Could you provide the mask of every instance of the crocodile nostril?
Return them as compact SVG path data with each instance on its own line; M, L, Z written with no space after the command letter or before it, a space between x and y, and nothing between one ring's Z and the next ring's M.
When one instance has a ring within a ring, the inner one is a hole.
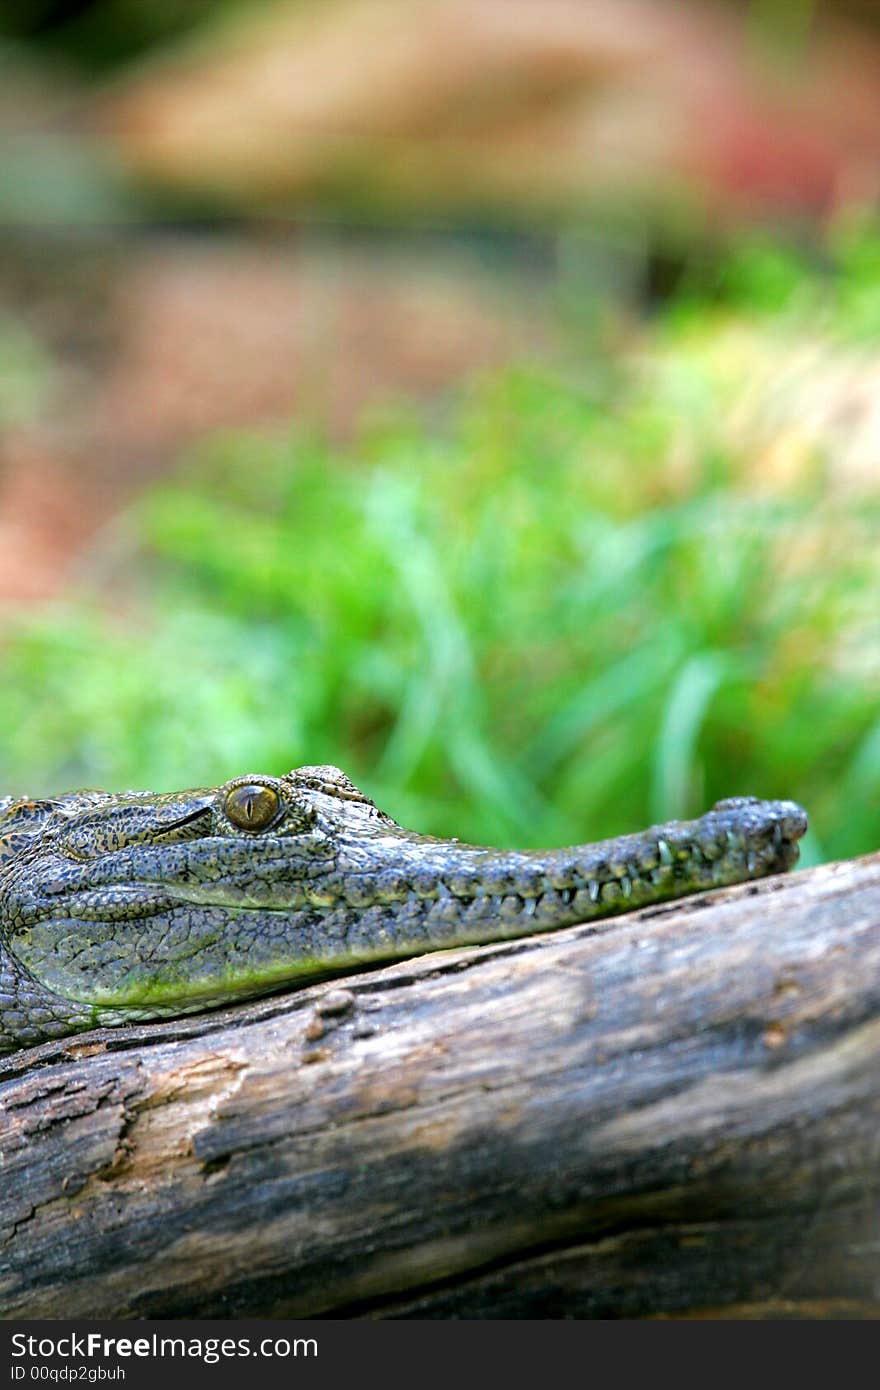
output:
M781 822L783 831L786 837L792 840L796 840L805 834L808 828L808 818L806 813L797 803L789 802L782 803L785 813Z
M274 789L264 784L248 783L234 786L227 795L224 804L224 810L227 817L237 828L252 832L257 832L267 828L277 817L281 804L280 797Z

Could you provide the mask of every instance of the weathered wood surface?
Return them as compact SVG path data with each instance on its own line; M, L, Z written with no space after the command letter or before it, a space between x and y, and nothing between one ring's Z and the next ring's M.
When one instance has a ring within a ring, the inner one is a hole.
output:
M435 955L222 1013L134 1030L96 1033L7 1058L0 1068L0 1306L4 1317L481 1316L705 1315L842 1317L880 1316L880 855L562 932L510 944Z

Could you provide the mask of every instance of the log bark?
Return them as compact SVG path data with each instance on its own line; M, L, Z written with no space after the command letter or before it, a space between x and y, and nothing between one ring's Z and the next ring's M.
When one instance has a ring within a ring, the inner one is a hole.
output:
M105 1030L13 1055L0 1066L0 1310L4 1317L579 1317L602 1316L877 1317L880 1308L880 855L515 942L432 955L213 1014L128 1030Z

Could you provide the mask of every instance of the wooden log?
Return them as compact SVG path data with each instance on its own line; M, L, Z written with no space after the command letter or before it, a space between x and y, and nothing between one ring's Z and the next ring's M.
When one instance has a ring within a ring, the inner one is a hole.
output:
M105 1030L14 1055L0 1065L0 1307L4 1317L298 1317L879 1316L880 1285L880 855L512 943L440 953L214 1014L129 1030Z

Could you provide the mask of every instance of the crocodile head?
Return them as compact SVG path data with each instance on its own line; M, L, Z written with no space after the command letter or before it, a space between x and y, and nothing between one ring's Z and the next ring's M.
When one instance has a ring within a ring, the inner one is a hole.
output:
M94 1011L95 1021L116 1021L103 1015L122 1009L129 1018L156 1016L252 993L350 961L370 959L368 932L345 943L341 920L356 899L363 910L386 900L392 885L365 881L388 857L388 842L409 838L336 768L306 767L280 778L256 775L237 778L219 788L192 790L177 794L79 792L53 800L6 802L0 825L0 911L5 950L24 972L53 994ZM340 878L340 857L346 859L347 899Z
M437 840L405 830L380 810L336 767L302 767L281 778L257 775L237 778L220 787L173 794L80 792L47 801L0 802L0 1037L33 1040L94 1025L185 1013L324 973L446 946L522 935L785 869L795 860L806 817L792 802L732 801L694 822L680 822L596 845L541 852L500 851Z

